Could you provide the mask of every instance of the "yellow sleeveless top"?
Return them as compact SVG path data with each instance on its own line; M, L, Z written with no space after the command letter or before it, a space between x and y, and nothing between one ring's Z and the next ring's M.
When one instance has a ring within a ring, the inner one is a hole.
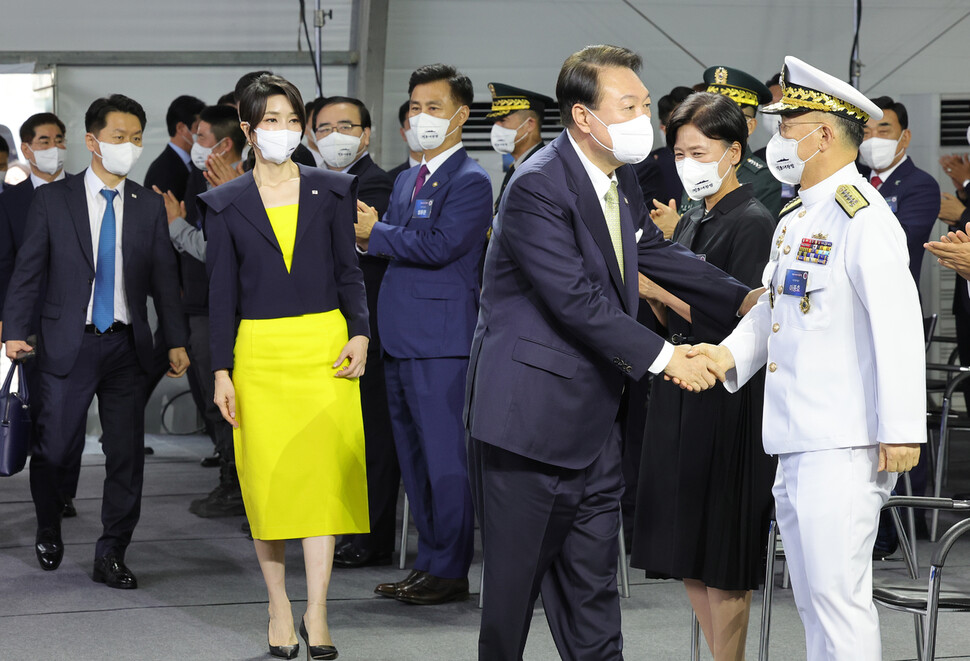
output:
M284 262L288 272L291 270L298 216L299 204L294 204L268 208L266 212L283 255Z

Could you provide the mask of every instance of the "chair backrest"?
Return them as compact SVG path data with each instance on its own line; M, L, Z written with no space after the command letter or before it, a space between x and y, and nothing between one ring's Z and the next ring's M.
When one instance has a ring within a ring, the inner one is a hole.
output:
M934 313L927 317L923 318L924 339L925 345L925 351L929 352L929 350L938 320L938 313Z

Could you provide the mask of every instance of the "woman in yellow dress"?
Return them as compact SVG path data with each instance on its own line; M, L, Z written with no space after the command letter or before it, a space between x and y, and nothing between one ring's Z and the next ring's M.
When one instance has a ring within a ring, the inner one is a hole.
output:
M357 182L352 176L296 165L289 157L300 141L305 123L305 106L295 86L278 76L264 74L251 83L239 100L240 123L257 157L253 171L201 195L207 238L207 264L210 282L210 321L216 404L233 427L236 464L255 547L269 596L268 641L271 655L293 659L299 648L284 579L285 539L302 538L307 580L307 608L299 627L312 659L337 658L327 624L326 601L336 535L369 532L364 447L358 378L363 375L369 334L365 290L354 247Z

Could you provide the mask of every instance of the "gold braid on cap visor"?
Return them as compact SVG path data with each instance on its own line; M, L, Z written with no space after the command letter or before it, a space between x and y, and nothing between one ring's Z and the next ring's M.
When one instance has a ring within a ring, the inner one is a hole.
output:
M530 101L526 98L520 98L499 98L493 99L491 110L488 117L497 113L506 114L520 110L527 110L531 109Z
M757 95L752 91L735 87L712 84L707 87L707 92L727 96L740 105L748 105L757 107L759 104Z
M800 87L789 83L785 85L781 103L800 108L838 114L866 123L869 119L869 114L854 105L836 97L810 88Z

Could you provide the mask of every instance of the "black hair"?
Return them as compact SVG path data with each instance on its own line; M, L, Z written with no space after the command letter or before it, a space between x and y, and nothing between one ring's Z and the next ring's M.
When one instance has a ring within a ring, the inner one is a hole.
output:
M657 103L657 109L659 124L666 125L672 113L680 103L681 103L689 96L695 93L692 88L684 86L676 86L668 94L661 97Z
M889 96L882 96L871 100L872 103L882 110L891 110L896 114L900 125L903 130L908 129L908 114L906 108L902 103L896 102Z
M411 94L416 86L443 80L449 84L452 99L460 105L471 106L474 98L473 86L471 80L465 75L452 66L439 63L420 67L412 73L409 80L408 93Z
M704 92L699 92L691 95L675 109L666 126L666 136L667 146L673 151L679 129L686 125L693 125L707 138L721 141L728 147L736 142L740 144L742 156L746 152L748 133L746 119L736 102L723 95Z
M206 105L203 101L195 97L188 95L182 95L173 100L169 106L166 115L166 124L169 137L175 136L178 124L183 123L190 129L198 118L199 114Z
M219 97L217 104L218 105L235 106L236 102L236 99L234 91L229 91L231 92L226 93Z
M10 150L9 146L6 140L0 135L0 153L5 153L9 154Z
M282 77L269 73L261 74L246 87L241 95L237 94L239 105L238 111L239 121L248 123L253 131L265 115L267 99L271 96L278 95L286 96L298 118L301 126L301 134L305 127L307 119L305 106L300 93L296 86Z
M865 125L861 122L838 115L832 113L832 117L836 125L840 130L844 138L852 148L858 149L864 138Z
M765 85L769 88L776 85L780 86L781 77L781 73L779 72L773 75L772 77L765 81Z
M66 128L64 123L55 114L45 112L35 114L31 116L21 125L19 133L20 139L22 143L31 143L36 135L36 129L41 126L51 124L56 125L62 134L66 134Z
M398 113L399 124L402 129L405 122L408 117L410 108L410 101L408 100L403 103L400 107Z
M365 129L373 127L370 113L362 101L356 98L341 96L331 96L333 97L319 98L313 103L315 104L312 119L313 130L316 130L317 117L321 110L327 106L344 103L355 106L359 110L361 127Z
M210 125L215 136L220 141L227 138L232 140L234 150L240 155L246 143L245 135L240 127L238 114L235 108L226 105L206 106L199 115L199 119Z
M120 94L113 94L109 96L97 99L90 105L85 114L85 132L96 134L107 126L107 115L111 112L125 113L134 115L139 121L143 130L147 122L145 113L143 108L139 103L128 97Z
M233 92L235 103L240 103L244 90L257 79L264 75L274 75L272 71L266 70L259 70L246 73L238 79Z
M573 126L572 109L574 105L581 104L594 109L598 106L601 94L599 86L599 72L601 68L616 67L629 68L638 74L642 64L642 57L627 48L609 45L591 45L569 56L564 62L557 79L556 94L558 99L561 123L565 127Z

